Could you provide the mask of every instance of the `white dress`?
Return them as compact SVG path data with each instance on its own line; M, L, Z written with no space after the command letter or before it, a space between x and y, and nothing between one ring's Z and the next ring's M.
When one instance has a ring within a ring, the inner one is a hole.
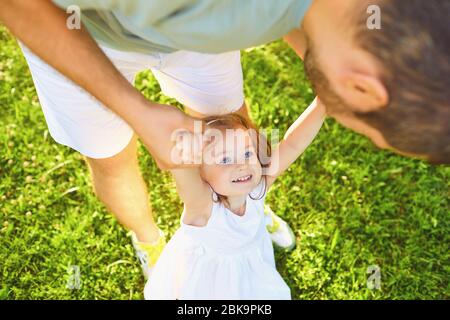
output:
M183 214L181 220L181 226L167 244L155 266L152 273L145 286L144 293L145 299L203 299L207 300L228 299L291 299L290 290L276 269L272 243L264 222L264 199L254 200L247 196L246 209L244 216L239 216L230 211L222 203L214 203L211 215L206 226L198 227L183 224ZM259 186L250 194L254 197L260 196Z

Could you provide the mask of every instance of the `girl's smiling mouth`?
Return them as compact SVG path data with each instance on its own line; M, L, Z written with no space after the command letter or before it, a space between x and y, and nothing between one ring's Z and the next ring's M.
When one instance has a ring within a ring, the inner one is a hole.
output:
M248 182L252 179L252 175L250 174L248 175L242 176L236 179L232 180L233 183L244 183Z

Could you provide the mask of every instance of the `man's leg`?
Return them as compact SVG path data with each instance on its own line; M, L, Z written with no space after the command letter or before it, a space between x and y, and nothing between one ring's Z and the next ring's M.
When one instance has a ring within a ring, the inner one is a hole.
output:
M154 221L152 214L146 186L142 178L139 167L137 157L137 138L135 135L126 148L115 156L103 159L95 159L86 157L90 170L96 195L115 216L122 225L135 233L139 241L151 243L158 239L159 235L159 230Z

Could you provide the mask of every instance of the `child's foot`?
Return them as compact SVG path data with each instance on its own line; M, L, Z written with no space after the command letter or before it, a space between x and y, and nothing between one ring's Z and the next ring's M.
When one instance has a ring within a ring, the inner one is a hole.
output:
M151 243L147 243L138 241L135 233L131 231L132 243L134 248L137 256L141 264L145 279L148 279L151 273L154 266L166 244L164 233L160 229L159 231L160 235L158 239Z
M282 249L289 251L293 249L296 244L296 240L295 236L293 232L287 223L275 214L268 205L265 205L265 209L266 227L269 232L272 241L275 246Z

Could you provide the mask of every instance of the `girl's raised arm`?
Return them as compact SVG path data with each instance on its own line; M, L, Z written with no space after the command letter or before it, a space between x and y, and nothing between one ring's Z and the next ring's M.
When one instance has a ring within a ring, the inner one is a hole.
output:
M282 140L273 150L271 159L271 163L268 169L268 177L267 182L268 188L273 182L279 176L300 156L313 140L319 131L326 116L325 108L323 104L316 98L311 104L290 127Z

